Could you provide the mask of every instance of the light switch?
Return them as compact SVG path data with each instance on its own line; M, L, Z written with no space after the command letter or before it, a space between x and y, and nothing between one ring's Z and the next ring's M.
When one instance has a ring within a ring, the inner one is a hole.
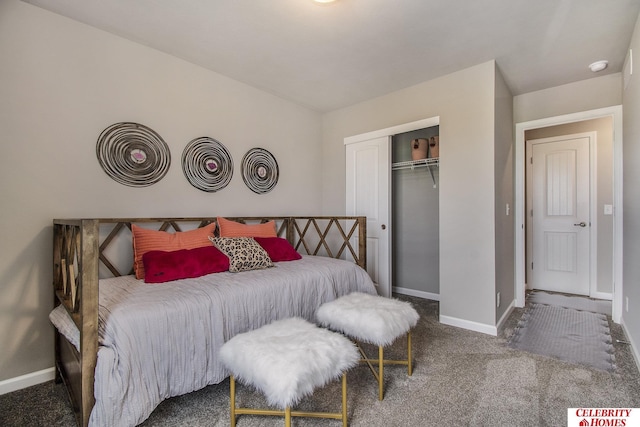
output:
M510 206L507 202L506 207L505 212L506 210L506 216L509 216L510 214Z
M605 204L604 207L604 215L612 215L613 213L613 205L607 204Z

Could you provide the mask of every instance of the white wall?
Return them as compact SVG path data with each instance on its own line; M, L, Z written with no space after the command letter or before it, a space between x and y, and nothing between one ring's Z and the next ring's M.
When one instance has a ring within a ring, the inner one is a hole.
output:
M623 91L623 125L624 139L623 148L624 152L623 161L624 222L623 303L622 322L635 351L636 361L640 368L640 261L640 206L640 197L638 193L638 186L640 179L640 134L640 81L638 74L640 63L637 59L640 52L640 18L636 25L630 46L633 51L635 60L633 64L634 72L627 86ZM628 301L628 311L625 309Z
M440 225L440 314L448 319L460 319L481 329L495 326L495 306L494 302L495 280L494 153L494 114L495 62L491 61L343 109L325 114L323 118L323 148L324 168L323 205L326 213L340 213L345 211L345 166L343 141L346 137L436 116L440 116L440 165L439 169Z
M51 280L52 219L63 217L123 217L312 214L321 214L321 116L317 113L149 48L125 40L16 0L1 0L0 5L0 133L2 152L0 156L0 236L0 381L53 367L53 333L47 317L53 303ZM144 188L132 188L117 183L104 173L96 158L95 150L98 134L108 126L119 121L133 121L147 125L159 133L171 148L172 162L168 174L157 184ZM203 136L215 138L226 146L234 160L234 176L228 187L216 193L206 193L192 187L184 177L181 166L182 150L191 139ZM280 181L270 193L257 195L245 186L240 173L241 157L252 147L264 147L276 157L280 170Z

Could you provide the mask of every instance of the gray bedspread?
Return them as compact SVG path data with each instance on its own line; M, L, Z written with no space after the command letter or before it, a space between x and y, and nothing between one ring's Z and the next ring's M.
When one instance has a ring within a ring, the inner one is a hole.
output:
M101 280L99 302L99 348L94 387L96 400L90 421L90 426L134 426L145 420L162 400L193 391L223 381L229 375L218 359L217 354L223 343L237 334L257 328L278 319L297 316L313 321L316 309L323 303L356 291L376 294L374 285L365 271L351 262L316 256L304 256L301 260L276 263L274 268L236 273L218 273L197 278L158 284L148 284L129 276Z

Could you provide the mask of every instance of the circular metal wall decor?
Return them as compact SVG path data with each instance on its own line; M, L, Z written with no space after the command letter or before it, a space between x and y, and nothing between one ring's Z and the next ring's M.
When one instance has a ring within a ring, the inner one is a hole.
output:
M129 122L120 122L112 125L103 130L98 139L96 149L97 158L102 168L112 179L124 185L135 187L143 187L152 185L162 179L169 170L171 158L169 148L160 135L151 129L141 124Z
M242 174L245 184L254 192L258 194L266 193L272 190L278 182L279 174L278 164L275 158L269 151L259 148L253 148L246 153L242 161Z
M233 161L227 149L219 142L213 138L205 137L201 137L193 140L188 143L183 152L182 159L182 165L184 174L191 185L200 190L207 192L215 192L224 188L229 184L233 174Z

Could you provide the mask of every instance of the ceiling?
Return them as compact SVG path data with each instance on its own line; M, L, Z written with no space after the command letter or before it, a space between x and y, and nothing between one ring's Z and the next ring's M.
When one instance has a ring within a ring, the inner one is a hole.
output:
M23 0L29 3L167 53L318 111L325 112L354 104L490 60L495 59L514 95L621 71L640 7L640 0L338 0L334 3L321 5L309 0ZM603 59L609 60L609 67L595 76L588 68L589 63Z

